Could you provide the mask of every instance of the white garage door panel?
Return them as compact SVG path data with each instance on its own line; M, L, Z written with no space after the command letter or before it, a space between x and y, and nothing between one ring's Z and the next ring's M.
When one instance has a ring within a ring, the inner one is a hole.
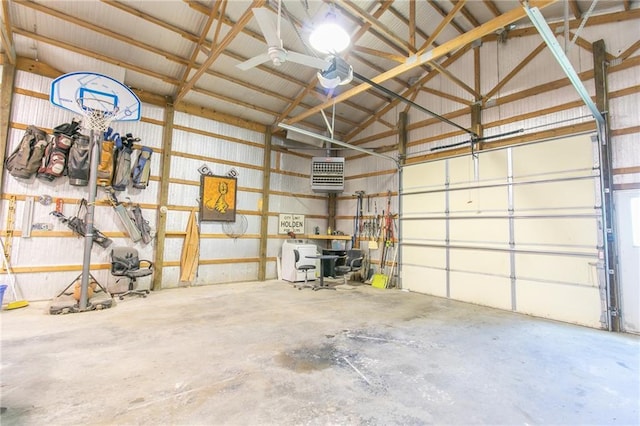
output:
M452 271L450 279L450 289L451 297L458 300L504 309L511 309L510 281L508 278L503 278L458 272Z
M600 317L602 308L601 306L599 289L591 287L583 287L517 280L517 304L519 312L597 328L601 328Z
M505 212L508 210L508 190L506 186L502 187L476 188L472 187L468 189L452 191L449 194L449 202L450 210L453 214L464 212L479 214L495 213L496 211Z
M599 285L604 273L598 266L598 247L602 240L599 173L596 145L590 135L579 136L534 143L479 153L476 161L469 155L418 165L409 175L434 189L448 181L450 186L437 194L415 194L401 198L401 237L403 242L423 235L432 238L431 244L442 244L442 248L419 250L415 247L403 252L401 272L403 286L412 290L441 295L455 299L600 328L607 325L600 322L606 298L600 291ZM428 214L418 214L426 211L425 203L433 207ZM404 212L414 215L412 220L405 220ZM415 166L405 166L405 176ZM433 182L424 182L424 176L430 176ZM424 276L429 276L429 284L424 283ZM432 220L429 216L443 219Z
M497 150L493 151L486 151L479 154L478 166L479 176L480 180L485 181L489 180L502 181L506 181L508 174L508 169L507 154L506 150Z
M462 183L463 184L474 180L474 162L472 156L464 156L445 160L448 162L449 184L454 187Z
M509 252L504 252L481 250L459 249L450 249L450 267L452 271L475 272L482 274L493 274L508 277L510 273Z
M443 192L430 192L432 193L416 194L407 194L403 196L403 212L406 217L411 217L420 214L432 214L435 212L441 212L445 206L445 198L446 194Z
M584 180L540 183L514 186L514 210L518 212L530 210L570 208L591 209L591 213L596 205L594 183L592 179L586 179Z
M554 141L538 143L518 147L513 150L513 170L515 178L526 176L534 176L543 173L550 173L559 172L566 175L572 170L585 169L590 170L593 166L593 151L591 137L590 135L581 135L573 137L565 138L560 141Z
M443 241L446 239L446 221L443 219L434 219L430 220L409 220L402 222L403 230L402 230L404 238L411 241L422 240L434 241L432 240Z
M446 284L446 271L422 267L410 266L410 265L405 268L403 266L403 288L411 291L443 297L447 297Z
M536 279L555 282L580 284L586 286L597 287L597 273L595 265L597 257L589 258L569 256L515 253L515 267L517 279Z
M598 226L595 218L564 218L542 219L516 219L514 225L514 233L516 245L521 246L540 244L560 246L580 246L592 251L596 251Z
M426 184L430 187L437 186L443 186L445 183L445 161L437 161L428 163L420 164L409 167L403 169L403 191L410 192L414 190L424 190Z
M459 219L451 220L450 225L450 242L455 245L460 242L485 242L491 245L497 244L503 247L508 246L505 242L509 241L509 222L506 217L505 219Z
M402 254L403 264L440 268L446 268L446 251L442 248L407 246L403 246L401 250Z

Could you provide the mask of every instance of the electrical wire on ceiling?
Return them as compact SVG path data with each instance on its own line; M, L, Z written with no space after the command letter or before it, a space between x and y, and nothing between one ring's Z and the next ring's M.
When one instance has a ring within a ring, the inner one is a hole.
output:
M379 90L395 98L412 106L417 109L430 115L440 120L469 134L474 138L478 136L475 132L463 127L452 121L398 94L353 71L353 76L365 83L366 83Z

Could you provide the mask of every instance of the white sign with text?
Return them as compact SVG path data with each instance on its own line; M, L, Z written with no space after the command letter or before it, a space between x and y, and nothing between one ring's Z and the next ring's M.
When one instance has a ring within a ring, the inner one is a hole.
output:
M297 234L304 234L304 226L305 216L298 214L279 214L279 234L287 234L290 232Z

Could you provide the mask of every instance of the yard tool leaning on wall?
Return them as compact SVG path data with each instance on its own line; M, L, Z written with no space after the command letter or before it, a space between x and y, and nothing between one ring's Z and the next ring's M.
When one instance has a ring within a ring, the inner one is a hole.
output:
M191 212L189 217L180 260L180 282L191 282L195 279L198 266L199 254L199 233L198 222L196 218L196 207Z

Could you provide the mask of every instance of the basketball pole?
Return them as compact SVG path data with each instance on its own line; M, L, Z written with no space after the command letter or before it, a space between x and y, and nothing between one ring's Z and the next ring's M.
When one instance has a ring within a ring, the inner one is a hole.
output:
M90 159L89 190L87 204L87 211L85 217L85 222L86 228L84 244L84 250L79 307L80 312L86 310L88 305L88 289L89 283L91 258L93 242L95 201L97 192L97 174L99 162L99 156L101 145L101 132L91 128L90 133L91 146Z

